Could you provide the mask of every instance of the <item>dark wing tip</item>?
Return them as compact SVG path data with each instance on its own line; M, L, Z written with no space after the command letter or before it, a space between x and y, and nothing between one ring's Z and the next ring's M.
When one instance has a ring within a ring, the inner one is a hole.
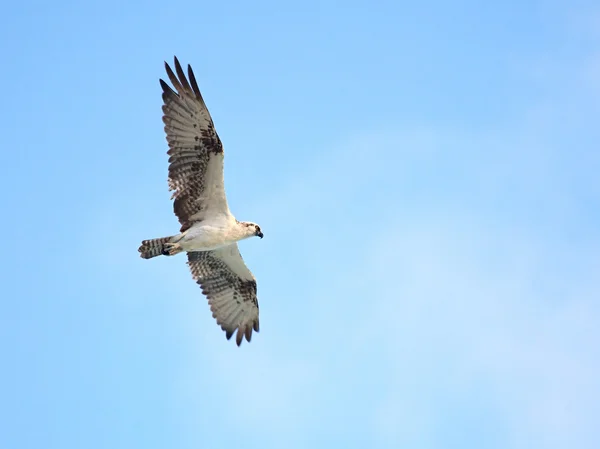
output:
M174 56L175 70L179 81L184 88L184 89L188 91L192 91L192 89L189 84L184 72L179 61L176 56L175 58Z
M173 86L177 92L181 92L183 90L181 84L177 78L177 77L167 62L165 61L164 63L167 74L169 79L173 85ZM175 93L175 91L169 87L169 90ZM164 80L163 82L161 78L161 85L162 87Z
M165 69L168 75L171 80L171 75L174 75L174 73L171 68L169 64L165 61L164 62Z
M170 95L168 94L173 94L177 95L177 94L163 79L159 79L160 84L164 94Z
M176 55L174 55L174 61L175 67L179 67L177 66L181 67L178 59Z
M224 329L226 333L227 340L230 340L234 333L236 333L236 345L239 347L243 341L244 337L248 342L251 342L252 334L253 329L258 332L258 326L256 321L252 327L251 325L241 326L233 330L229 329Z
M188 64L188 76L193 90L195 95L199 99L203 102L203 99L199 88L193 71L191 65Z

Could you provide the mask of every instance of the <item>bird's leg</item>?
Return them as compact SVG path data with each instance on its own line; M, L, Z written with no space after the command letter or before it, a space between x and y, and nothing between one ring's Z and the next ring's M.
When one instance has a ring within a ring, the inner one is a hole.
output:
M183 249L179 243L165 243L163 247L162 254L166 256L172 256L179 253L183 251Z

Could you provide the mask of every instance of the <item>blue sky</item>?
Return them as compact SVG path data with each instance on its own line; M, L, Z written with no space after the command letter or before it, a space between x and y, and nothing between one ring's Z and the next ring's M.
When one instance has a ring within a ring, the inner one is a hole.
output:
M18 2L4 7L0 37L3 64L2 157L3 310L0 316L0 447L4 449L189 448L312 448L513 449L597 448L600 443L600 186L600 127L600 9L595 1L535 2L234 2L61 2ZM159 79L174 55L192 65L226 150L225 175L230 207L239 219L259 222L266 237L241 243L241 252L258 279L262 331L240 348L225 340L182 257L141 260L136 250L142 239L171 234L178 228L166 185L167 149L162 128Z

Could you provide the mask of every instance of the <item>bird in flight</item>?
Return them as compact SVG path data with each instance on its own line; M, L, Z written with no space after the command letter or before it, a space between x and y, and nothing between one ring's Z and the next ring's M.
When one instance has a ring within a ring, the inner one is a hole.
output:
M253 330L259 332L259 311L255 278L242 259L236 242L255 236L263 238L261 228L256 223L237 220L229 210L225 192L223 171L224 157L223 145L215 129L214 124L200 91L191 66L187 67L187 78L176 56L174 60L175 73L165 61L165 66L168 77L175 90L161 79L164 129L169 148L168 184L172 194L174 212L181 224L180 232L173 236L144 240L138 250L142 258L148 259L158 256L172 256L186 251L189 267L193 278L200 286L203 294L207 297L213 316L229 339L236 333L236 343L239 347L244 337L250 342Z

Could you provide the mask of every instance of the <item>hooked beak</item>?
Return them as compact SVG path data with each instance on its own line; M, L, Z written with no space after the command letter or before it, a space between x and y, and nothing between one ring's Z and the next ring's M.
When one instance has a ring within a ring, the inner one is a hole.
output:
M261 232L257 233L256 235L262 239L263 237L263 233Z

